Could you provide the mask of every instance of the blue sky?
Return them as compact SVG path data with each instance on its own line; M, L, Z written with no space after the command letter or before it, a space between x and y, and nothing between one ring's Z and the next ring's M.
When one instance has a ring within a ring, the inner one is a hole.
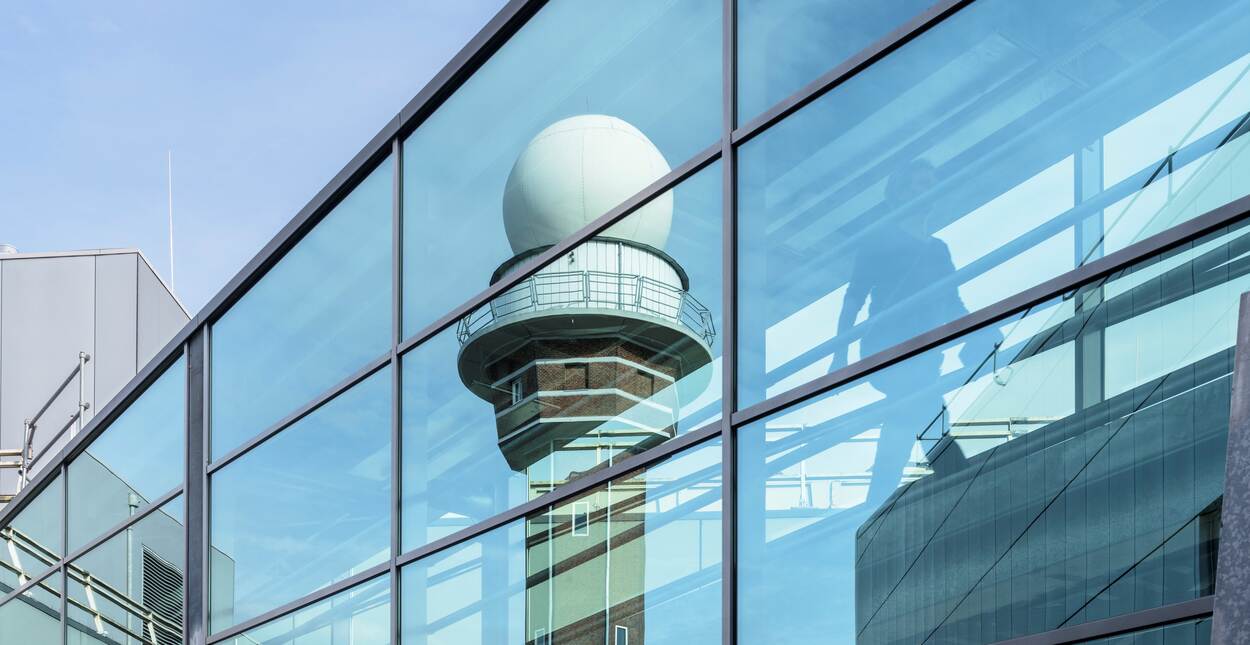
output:
M174 161L176 291L192 311L198 310L352 157L498 9L503 0L272 1L191 3L124 0L113 2L18 0L0 4L0 239L28 252L110 247L139 247L167 278L169 274L166 210L166 151L172 148Z

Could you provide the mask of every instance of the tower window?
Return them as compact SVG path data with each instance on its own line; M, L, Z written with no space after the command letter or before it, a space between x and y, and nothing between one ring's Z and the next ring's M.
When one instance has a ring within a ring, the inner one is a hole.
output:
M523 389L522 378L518 377L512 381L510 385L511 397L511 403L514 405L520 403L523 397Z
M590 514L589 501L573 502L573 508L572 527L571 534L574 536L589 536L589 512Z

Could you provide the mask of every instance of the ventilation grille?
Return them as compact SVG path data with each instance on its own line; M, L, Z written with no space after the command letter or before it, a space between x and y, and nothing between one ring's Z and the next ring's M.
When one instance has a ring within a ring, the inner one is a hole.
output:
M142 581L142 605L168 621L180 626L177 633L158 625L156 632L158 645L180 645L182 638L184 576L180 570L144 547L143 552Z

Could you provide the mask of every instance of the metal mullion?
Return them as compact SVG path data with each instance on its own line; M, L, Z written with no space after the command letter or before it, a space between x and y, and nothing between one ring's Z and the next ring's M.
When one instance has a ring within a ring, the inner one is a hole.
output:
M546 4L546 0L510 0L421 90L400 112L401 125L398 131L398 138L405 138L420 126L422 122L436 111L469 78L488 60Z
M207 425L206 412L208 407L207 390L207 329L188 339L185 350L187 362L185 437L184 526L184 578L183 636L184 642L193 645L203 645L206 631L204 623L207 594L201 593L209 570L206 559L201 555L207 551L207 536L204 529L208 512L205 490L207 483L205 474Z
M200 645L206 642L211 629L211 593L212 511L211 480L206 469L211 455L212 413L212 372L213 368L212 351L213 335L211 326L206 325L202 328L203 380L202 386L203 402L200 418L201 422L199 441L202 453L201 468L200 502L203 512L200 530L200 551L195 556L199 563L201 573L198 590L201 595L199 607L199 615L194 617L198 631L196 640L189 641L190 645ZM188 558L193 556L188 552Z
M60 463L59 470L61 474L62 502L61 508L62 514L62 525L61 529L62 539L61 551L67 554L69 543L69 462L67 460ZM68 642L67 621L68 604L67 599L68 595L67 570L69 557L63 557L55 569L60 574L60 589L61 593L60 602L60 640L62 644Z
M402 487L402 385L398 351L399 342L402 336L402 237L403 233L402 210L402 141L397 137L392 143L393 167L392 216L392 324L390 361L391 368L391 470L390 474L391 494L391 538L388 564L390 579L390 610L391 644L398 645L401 639L401 591L399 583L397 557L401 549Z
M391 351L389 350L383 355L374 359L351 375L326 390L281 420L271 425L241 445L233 449L207 466L207 475L211 475L217 471L235 461L272 437L311 414L336 397L391 364Z
M1204 596L1195 599L1171 604L1036 634L997 642L993 645L1064 645L1156 628L1190 620L1200 619L1212 615L1215 596Z
M207 641L208 645L229 640L276 619L298 611L347 590L370 581L380 576L387 575L391 565L387 563L382 563L329 585L307 595L233 626L209 637Z
M721 493L722 518L721 591L721 632L723 645L735 645L737 641L737 480L736 445L732 416L736 406L737 342L737 191L736 150L732 141L732 135L737 119L737 0L723 0L722 27L722 97L723 105L721 143L722 189L722 336Z
M735 146L744 143L812 102L943 21L961 9L971 4L973 0L941 0L894 30L844 61L818 78L732 132L732 141Z
M693 157L560 242L542 252L529 257L517 270L513 271L438 319L400 344L398 349L401 354L424 342L527 279L544 267L619 221L631 215L651 200L672 189L685 180L721 158L721 145L715 144L698 153Z
M1250 196L1246 196L1135 243L957 319L930 330L864 359L734 413L732 422L735 428L766 417L789 406L800 403L876 371L957 339L970 332L1043 302L1069 293L1085 283L1102 278L1129 267L1142 260L1178 247L1235 222L1250 213Z
M626 458L591 474L560 486L529 501L499 513L468 527L417 548L399 556L397 565L401 567L482 535L492 530L524 518L531 514L565 502L632 472L645 469L678 453L721 436L723 423L718 420L643 452Z

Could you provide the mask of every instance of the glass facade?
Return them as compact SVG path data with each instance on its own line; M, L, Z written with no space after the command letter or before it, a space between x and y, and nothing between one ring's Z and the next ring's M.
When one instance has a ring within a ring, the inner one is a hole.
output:
M364 363L387 350L390 333L393 171L389 161L381 164L221 317L212 326L211 454L215 460L297 410L301 405L356 372Z
M180 358L137 399L80 455L71 462L68 469L68 531L70 552L78 548L178 486L184 478L186 399L186 361Z
M1208 644L1219 560L1239 296L1250 284L1250 33L1250 0L868 2L661 0L611 4L556 0L510 4L459 64L385 130L211 307L124 392L128 405L99 414L0 516L0 643L515 645L744 643L987 644L1078 627L1088 642Z
M748 638L784 633L788 642L805 642L832 633L860 643L925 642L993 642L1213 594L1238 295L1250 287L1250 276L1233 262L1250 248L1244 227L1205 238L1076 290L1074 297L1055 299L835 390L802 406L745 427L739 434L739 526L740 634ZM829 601L842 588L855 588L855 595Z
M67 565L67 640L72 645L112 644L135 645L147 644L172 645L183 642L185 578L185 517L183 500L179 496Z
M573 480L717 420L721 413L721 341L716 334L721 325L720 166L712 165L656 199L669 205L673 216L662 256L617 237L599 237L544 266L531 278L403 356L403 534L405 549L418 547L507 510ZM565 329L569 320L561 314L545 324L542 315L585 310L588 329L581 333ZM635 230L650 213L627 216L616 229ZM664 268L681 270L666 282ZM610 335L603 326L616 326Z
M629 473L580 495L403 568L403 638L405 643L461 645L499 643L599 643L638 642L667 644L720 642L721 552L722 521L719 442L710 442L638 472Z
M384 577L364 583L294 612L273 620L228 641L232 645L255 645L259 643L277 645L295 645L305 643L366 643L370 645L389 645L392 641L389 634L391 589L388 578Z
M404 142L404 336L416 333L486 286L491 271L518 253L554 244L650 184L716 140L721 125L721 1L638 0L628 3L554 2L537 14ZM563 202L569 217L526 222L521 217L501 219L501 205L514 208L543 199ZM553 173L582 173L609 181L601 192L584 194L576 184L563 191L543 184Z
M1250 109L1249 15L1243 2L1210 2L1197 11L1189 1L1108 3L1097 11L1077 0L1050 2L976 2L746 144L740 150L740 403L753 404L830 370L878 352L1246 194L1250 155L1244 153L1244 116Z
M210 627L218 632L388 559L390 552L390 371L382 370L346 391L257 448L211 475Z

